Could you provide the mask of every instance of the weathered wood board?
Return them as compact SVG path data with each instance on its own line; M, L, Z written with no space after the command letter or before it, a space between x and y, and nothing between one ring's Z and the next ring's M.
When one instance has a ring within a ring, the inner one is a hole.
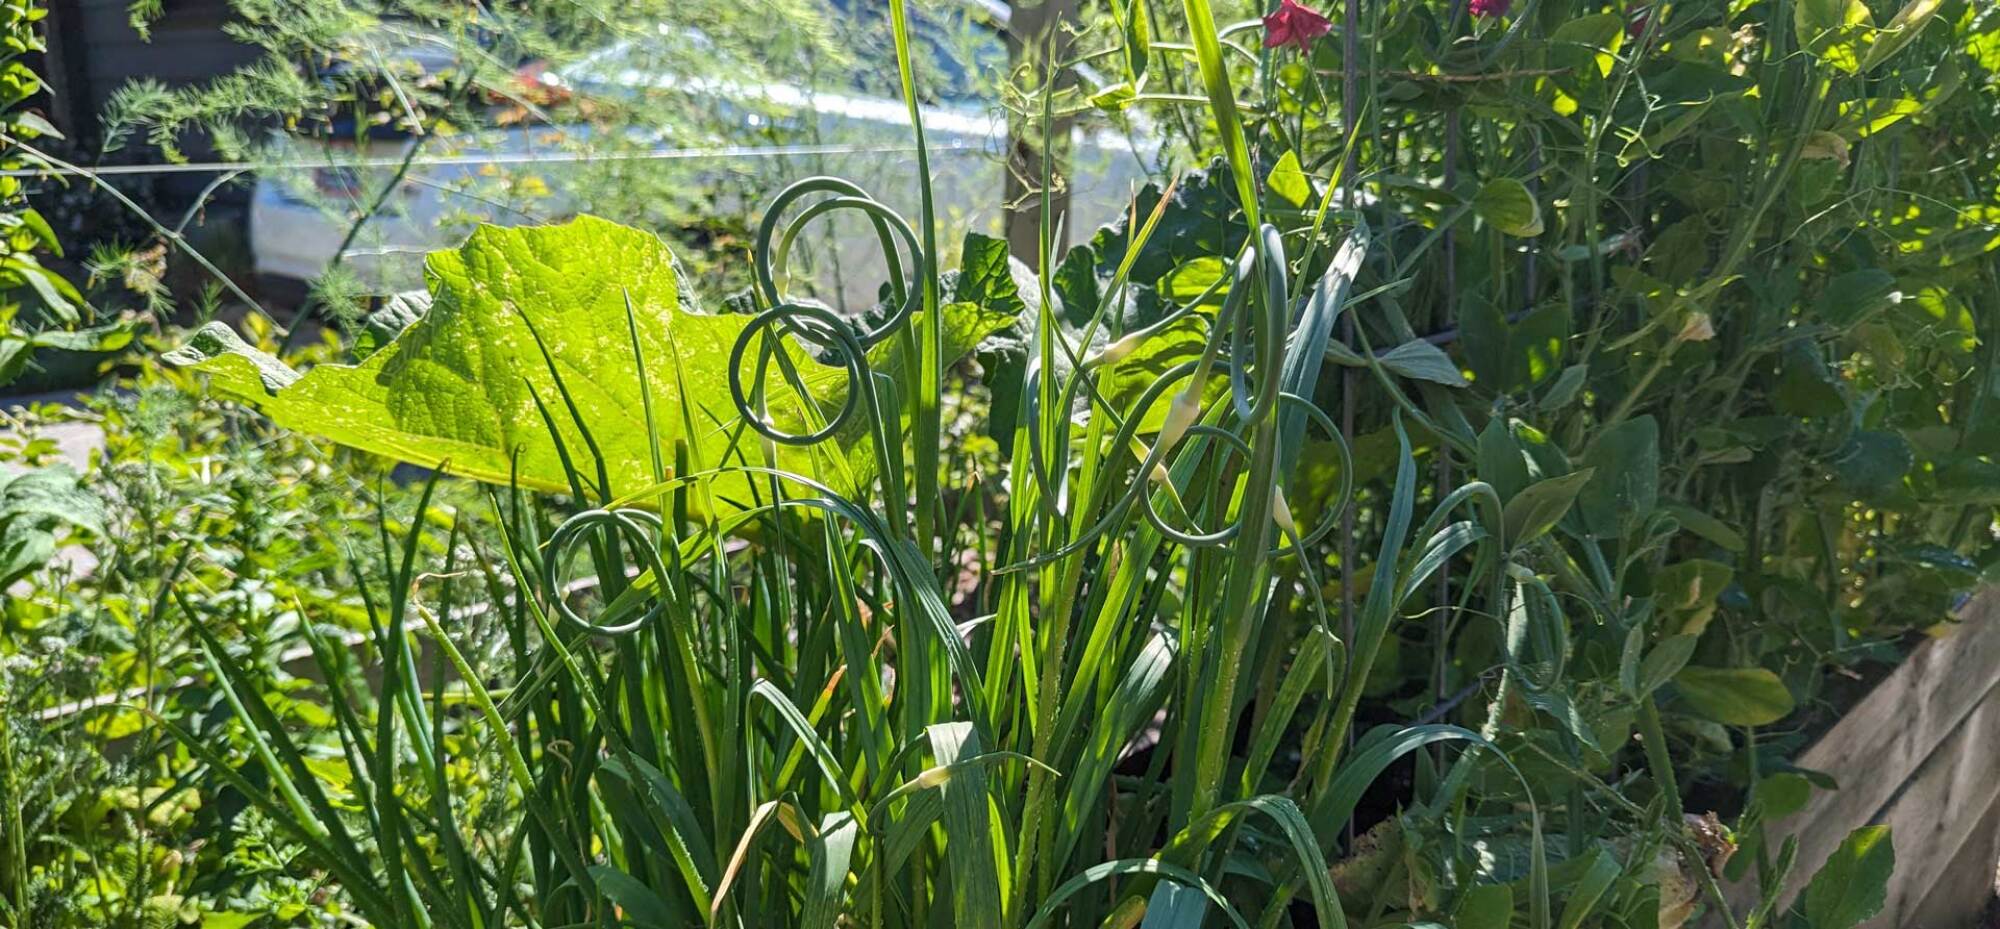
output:
M1972 929L1994 892L1996 860L2000 860L2000 592L1987 592L1966 606L1954 631L1924 644L1797 760L1801 766L1833 775L1841 789L1816 792L1802 811L1773 825L1774 838L1792 834L1799 839L1798 863L1786 885L1787 900L1797 893L1851 830L1876 823L1890 826L1898 864L1882 911L1866 929ZM1754 878L1730 888L1732 898L1745 903L1755 898Z

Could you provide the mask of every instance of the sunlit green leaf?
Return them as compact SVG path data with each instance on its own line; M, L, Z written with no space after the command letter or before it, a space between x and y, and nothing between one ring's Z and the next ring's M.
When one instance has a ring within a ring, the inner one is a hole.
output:
M1506 235L1521 237L1532 237L1540 235L1544 228L1539 206L1525 184L1512 178L1497 178L1485 184L1476 195L1473 202L1474 209L1485 221Z
M1889 826L1867 826L1850 833L1811 880L1803 896L1803 911L1811 929L1852 929L1879 913L1886 900L1887 883L1896 861Z
M1296 153L1287 150L1267 175L1267 184L1272 193L1295 208L1304 208L1313 198L1312 185L1301 168Z
M1794 699L1777 675L1765 668L1719 668L1692 666L1683 669L1673 678L1681 699L1699 714L1715 721L1731 725L1758 726L1773 723L1790 714L1794 708Z
M1861 68L1861 55L1872 25L1872 16L1864 0L1797 0L1794 10L1794 27L1797 40L1800 46L1840 70L1852 73Z
M1915 39L1943 5L1942 0L1909 0L1883 28L1870 45L1860 64L1860 69L1865 72L1878 67Z
M1224 295L1219 288L1204 298L1203 294L1229 273L1226 263L1220 257L1206 256L1180 264L1160 279L1157 285L1158 292L1178 305L1184 305L1200 299L1205 306L1216 306L1221 304Z
M460 250L433 253L427 264L434 306L387 345L357 365L322 365L300 374L213 324L167 359L210 375L213 388L259 407L281 425L361 449L480 480L555 491L568 490L565 469L535 401L550 409L564 445L592 471L582 431L569 419L551 364L604 457L614 495L652 484L650 451L625 302L629 294L657 408L686 408L695 428L690 436L678 415L656 418L661 448L688 441L714 466L750 449L728 385L730 352L751 317L706 315L682 305L678 275L667 247L651 234L587 216L561 225L524 228L481 227ZM784 355L799 372L813 405L807 408L779 374L766 377L770 417L786 431L801 432L839 412L849 389L845 370L821 363L788 339ZM786 447L778 449L779 465L851 491L869 477L862 417L855 417L835 438L840 455ZM945 307L948 357L958 357L1012 318L963 302ZM739 473L716 478L716 499L747 501L749 477ZM894 377L902 356L892 338L869 354L876 372Z

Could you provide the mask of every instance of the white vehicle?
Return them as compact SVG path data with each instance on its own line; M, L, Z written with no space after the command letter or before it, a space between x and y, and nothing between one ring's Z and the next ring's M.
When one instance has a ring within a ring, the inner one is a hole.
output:
M549 220L591 207L574 194L575 172L611 170L615 162L673 162L709 179L747 174L758 181L749 188L773 191L789 180L828 174L854 181L915 224L919 206L914 138L905 102L850 89L687 79L649 66L643 45L624 41L539 80L589 95L677 92L713 102L719 114L784 141L779 145L732 146L713 139L678 140L632 132L615 139L590 139L588 130L522 125L449 139L426 140L384 208L358 230L342 214L359 215L418 142L408 138L377 139L332 149L354 163L265 172L256 183L250 211L250 242L258 274L309 282L324 273L336 256L367 292L388 293L420 287L423 255L459 243L475 221L509 223ZM948 260L964 230L1000 234L1005 190L1006 119L998 101L963 79L955 90L920 106L939 222L939 242ZM1075 130L1065 172L1072 241L1124 214L1133 191L1147 180L1159 153L1143 128L1130 135L1101 128ZM803 241L794 272L823 299L852 311L872 305L884 273L878 245L859 219L845 213ZM968 60L941 63L949 72L995 84L1007 58L999 31L979 26ZM712 215L754 219L760 205L725 193L701 206ZM300 166L326 161L328 146L320 139L291 139ZM507 187L524 168L536 176L539 196L524 199ZM1006 10L988 6L986 21L1004 23ZM487 179L502 191L490 195L479 190Z

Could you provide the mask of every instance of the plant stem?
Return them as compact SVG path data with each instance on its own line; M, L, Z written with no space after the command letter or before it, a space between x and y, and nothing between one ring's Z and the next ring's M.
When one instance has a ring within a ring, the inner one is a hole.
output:
M427 133L412 140L392 175L378 191L366 208L350 223L326 270L331 271L343 264L349 250L357 239L361 231L382 209L403 183L425 141L431 136ZM302 306L289 330L285 333L280 345L281 355L290 349L319 302L309 299Z
M278 332L289 335L288 329L277 322L267 310L197 250L191 246L180 232L166 227L129 197L91 170L64 160L5 133L0 133L0 142L12 145L66 172L82 176L115 199L143 221L156 233L194 261L221 284L229 293L248 307L271 321Z
M1655 698L1649 694L1639 705L1639 720L1645 756L1668 811L1671 829L1682 830L1683 809L1671 758L1667 750L1665 734Z

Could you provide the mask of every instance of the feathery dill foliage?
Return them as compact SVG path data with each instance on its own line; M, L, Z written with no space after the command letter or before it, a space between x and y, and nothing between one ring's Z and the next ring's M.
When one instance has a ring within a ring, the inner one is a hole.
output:
M417 493L383 481L387 467L354 455L334 464L313 453L304 436L276 434L254 414L198 399L158 369L75 410L50 404L9 412L0 465L6 473L0 528L13 555L0 575L8 592L0 616L0 798L8 812L0 836L0 925L41 929L153 929L259 913L308 925L326 915L323 879L294 867L296 849L283 829L210 789L170 736L147 721L151 712L179 719L216 745L232 744L226 701L204 683L209 672L189 622L216 629L282 718L310 724L322 707L283 696L305 691L312 661L297 659L300 622L365 624L355 578L380 574L366 550L344 553L350 525L375 517L378 487L408 505ZM70 469L45 427L81 422L102 429L103 449L80 475Z
M688 163L628 157L664 146L707 147L772 143L774 120L745 121L758 107L716 107L701 94L656 87L586 89L542 84L538 77L593 59L701 82L775 83L818 71L846 74L851 57L832 12L811 0L781 0L753 5L705 0L640 0L630 3L465 3L446 0L234 0L224 31L259 56L231 73L181 88L139 78L115 90L104 113L106 151L146 151L179 162L188 139L200 139L207 155L251 164L251 176L282 184L288 196L316 207L347 232L348 248L314 284L310 312L352 325L369 296L422 286L415 255L399 262L377 218L401 215L419 190L444 201L444 225L464 232L480 221L533 221L582 210L646 226L680 241L698 243L733 224L712 209L719 199L757 200L770 183L738 163ZM426 166L426 160L532 150L586 156L584 163L506 163L448 171ZM354 252L391 254L360 269L344 259ZM165 14L141 3L131 13L141 27ZM329 172L298 167L329 163Z
M150 79L135 80L115 91L105 114L109 149L141 141L178 160L180 139L201 138L224 158L255 161L264 175L286 160L353 158L355 143L388 132L414 137L413 152L438 155L486 151L511 127L537 128L538 149L613 154L664 141L675 145L770 141L774 128L744 119L768 104L750 100L719 108L703 94L650 86L586 89L544 86L518 69L549 73L595 58L644 73L670 74L696 88L718 81L741 85L862 80L876 93L894 89L894 73L852 68L857 57L881 53L880 17L849 17L813 0L780 0L752 5L711 0L638 0L628 3L462 3L449 0L233 0L225 32L261 56L232 74L174 89ZM644 175L604 176L580 169L563 172L560 185L570 208L659 225L689 215L648 213L646 199L681 185L703 188L689 171L653 163ZM465 191L534 215L548 185L522 194L519 181L551 170L531 166L495 166L483 174L500 176ZM403 172L359 171L364 181L351 199L365 203L403 179ZM163 14L142 4L133 8L135 22L144 24ZM918 55L919 68L933 70L937 48ZM326 203L334 213L353 213L354 203ZM617 188L637 181L644 186L618 197Z

